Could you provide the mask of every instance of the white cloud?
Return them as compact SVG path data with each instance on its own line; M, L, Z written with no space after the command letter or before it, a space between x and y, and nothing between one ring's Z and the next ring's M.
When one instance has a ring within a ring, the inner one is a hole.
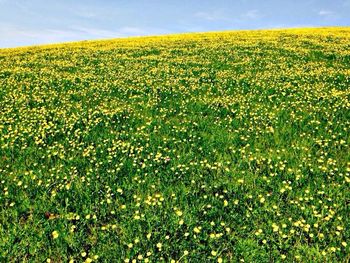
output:
M97 17L97 14L95 12L91 11L83 11L76 14L79 15L77 16L84 18L92 18Z
M253 9L252 10L248 10L247 12L236 15L230 14L232 15L229 15L221 10L214 11L210 12L198 12L194 14L195 17L210 21L222 21L234 23L240 23L249 20L253 20L261 18L263 16L259 10Z
M114 38L132 36L138 36L156 34L162 34L167 32L162 29L158 28L144 28L128 26L121 27L114 30L109 30L97 28L89 27L75 26L71 26L70 29L74 32L82 34L87 36L87 38Z
M8 47L29 45L42 44L54 43L59 42L79 40L80 36L71 31L67 30L57 30L53 29L37 30L31 30L17 27L9 25L5 26L0 25L0 35L2 36L0 40L0 47Z
M227 19L223 13L219 11L205 12L199 11L201 12L196 12L194 15L194 17L206 20L211 21L228 20Z
M135 27L131 27L125 26L127 27L123 27L118 30L121 34L134 35L143 35L151 33L147 30L141 28Z
M83 36L87 38L107 38L120 37L122 36L119 31L115 31L97 28L88 27L76 26L71 26L68 32L71 32L77 35Z
M334 12L327 10L320 10L318 14L321 16L331 16L335 14Z
M329 10L320 10L318 13L319 16L325 20L332 20L339 19L340 15L337 13L333 11Z
M131 36L154 35L169 33L165 30L160 28L141 28L128 26L117 28L114 30L110 30L92 27L72 26L66 29L43 29L45 30L23 28L12 25L0 23L0 47L4 47L30 45L55 43L71 41L88 40L99 39L118 38Z
M262 17L262 16L258 10L250 10L248 11L241 16L242 18L249 19L257 19Z

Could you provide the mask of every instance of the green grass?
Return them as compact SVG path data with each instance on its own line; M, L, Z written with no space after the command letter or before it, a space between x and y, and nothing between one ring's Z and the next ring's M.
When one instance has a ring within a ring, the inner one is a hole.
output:
M349 190L350 176L350 100L350 28L326 28L320 29L245 31L122 39L0 50L0 262L81 262L85 261L112 262L240 262L348 262L350 253L350 194Z

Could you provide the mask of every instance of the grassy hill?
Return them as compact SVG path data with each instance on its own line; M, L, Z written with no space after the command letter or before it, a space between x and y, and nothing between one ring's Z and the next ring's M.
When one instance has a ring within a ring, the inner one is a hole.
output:
M146 262L336 262L350 260L350 150L350 28L321 28L314 29L220 32L94 41L0 50L0 261L9 262Z

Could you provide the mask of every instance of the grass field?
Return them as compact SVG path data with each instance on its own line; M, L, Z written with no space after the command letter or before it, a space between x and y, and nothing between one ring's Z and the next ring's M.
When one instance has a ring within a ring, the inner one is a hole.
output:
M346 262L350 257L350 47L350 28L306 29L205 33L95 41L0 50L0 262L265 262Z

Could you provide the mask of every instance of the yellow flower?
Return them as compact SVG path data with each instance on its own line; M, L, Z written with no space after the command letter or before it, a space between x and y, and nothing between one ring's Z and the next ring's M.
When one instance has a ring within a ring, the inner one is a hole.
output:
M195 227L194 230L195 233L200 233L200 228L199 227Z
M59 235L57 231L53 231L52 234L53 239L59 238L58 237Z
M273 232L278 232L279 231L279 227L275 224L272 225L273 229Z
M176 212L177 217L178 216L182 216L183 215L182 211L178 210Z

